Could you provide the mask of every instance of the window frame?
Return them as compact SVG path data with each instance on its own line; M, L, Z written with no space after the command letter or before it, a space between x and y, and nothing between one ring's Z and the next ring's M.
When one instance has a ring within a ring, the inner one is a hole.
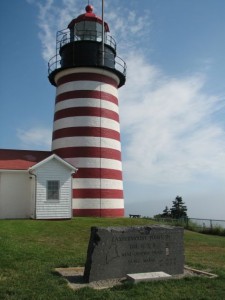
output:
M60 199L60 180L47 180L46 185L46 200L49 201L59 201ZM55 186L48 186L51 184L56 184L57 182L57 186L53 187ZM53 194L56 194L54 197Z

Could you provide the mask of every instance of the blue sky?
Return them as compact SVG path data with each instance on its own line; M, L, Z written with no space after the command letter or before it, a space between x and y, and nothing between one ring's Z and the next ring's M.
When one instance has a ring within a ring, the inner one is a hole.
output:
M119 90L122 138L124 179L126 213L136 213L147 216L152 216L162 211L166 205L170 206L177 195L181 195L188 208L189 217L225 219L225 65L225 0L219 0L112 0L105 0L105 18L109 25L111 33L118 43L118 54L127 62L128 72L126 85ZM0 5L0 29L1 33L0 58L0 148L49 150L51 146L51 136L55 91L48 81L47 74L47 62L54 54L56 31L66 28L71 19L83 12L88 1L80 0L1 0ZM94 0L89 2L94 6L96 14L101 15L101 0Z

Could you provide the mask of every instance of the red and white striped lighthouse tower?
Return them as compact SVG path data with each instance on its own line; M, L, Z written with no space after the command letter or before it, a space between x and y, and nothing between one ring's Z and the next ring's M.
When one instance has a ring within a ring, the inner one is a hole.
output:
M118 104L118 88L125 84L126 63L116 55L116 41L108 34L109 28L102 18L96 16L93 12L93 6L87 5L85 13L72 20L67 29L57 32L56 49L56 55L49 62L49 80L56 88L56 94L52 146L52 151L77 167L78 171L73 180L73 216L82 216L120 217L124 215L124 204L121 157L120 128Z

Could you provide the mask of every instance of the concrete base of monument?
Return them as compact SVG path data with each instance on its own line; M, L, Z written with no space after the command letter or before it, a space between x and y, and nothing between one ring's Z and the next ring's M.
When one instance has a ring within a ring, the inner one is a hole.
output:
M164 279L168 279L172 276L164 272L148 272L146 273L141 273L131 274L127 274L127 280L132 282L135 283L145 281L157 280Z
M115 286L121 285L127 282L130 282L126 277L122 278L107 279L103 280L95 281L88 283L85 282L83 274L84 274L84 267L73 267L69 268L56 268L55 271L63 277L64 277L67 282L69 287L75 290L86 287L89 287L97 290L111 288ZM195 276L197 277L199 276L209 278L214 278L219 277L215 274L214 274L201 270L194 269L187 266L185 266L184 269L184 273L179 275L170 275L163 272L154 272L146 273L144 274L149 274L158 273L158 275L162 273L166 274L167 276L160 276L150 279L153 280L164 280L177 279L181 279L185 277ZM145 280L138 280L141 281L147 281ZM133 275L135 274L131 274L129 275Z

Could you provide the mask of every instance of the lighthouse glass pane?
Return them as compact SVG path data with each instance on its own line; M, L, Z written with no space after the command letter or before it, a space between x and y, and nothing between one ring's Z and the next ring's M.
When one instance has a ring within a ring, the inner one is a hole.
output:
M76 24L74 29L74 33L79 36L82 35L83 35L85 28L85 21L81 22L80 22Z
M98 41L101 41L102 37L102 24L98 23L96 23L96 27L98 39Z
M55 180L49 180L51 181L47 181L47 200L59 200L59 194L60 182Z
M91 40L98 41L101 39L101 35L102 29L101 24L91 21L82 21L78 23L77 23L74 28L74 35L78 36L81 40Z

